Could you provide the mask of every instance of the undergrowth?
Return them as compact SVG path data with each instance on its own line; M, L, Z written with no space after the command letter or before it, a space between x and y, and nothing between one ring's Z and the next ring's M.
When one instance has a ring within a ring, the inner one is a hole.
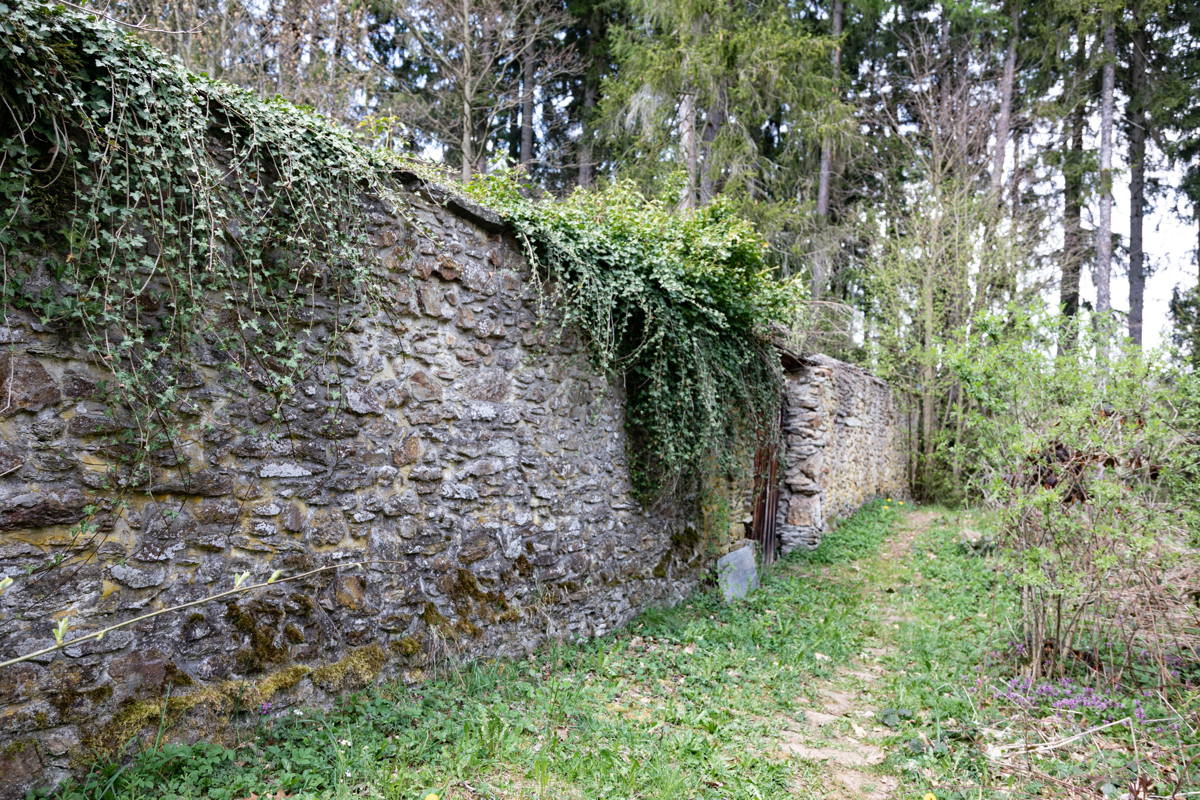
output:
M727 606L709 590L676 607L648 612L625 630L596 641L554 647L525 660L482 663L453 670L415 689L396 685L350 697L330 712L286 711L260 719L242 745L165 745L139 755L126 765L108 763L54 796L62 800L163 800L167 798L236 798L282 791L294 797L420 798L433 791L446 798L517 796L524 798L693 798L733 800L784 796L800 768L773 748L780 714L798 714L802 686L831 671L860 647L866 620L861 583L848 568L851 560L871 554L891 529L896 511L876 503L845 523L814 553L789 557L765 576L762 589L743 602ZM830 565L826 574L806 578L804 572L819 564Z
M938 800L980 800L993 797L1117 797L1139 784L1140 790L1164 797L1194 787L1195 767L1188 762L1200 739L1194 724L1200 700L1195 687L1179 687L1169 695L1148 686L1127 684L1095 688L1095 675L1071 674L1033 682L1026 676L1021 648L1018 586L1005 578L998 559L989 555L995 522L983 514L946 512L940 522L915 541L905 572L909 581L898 590L904 618L896 634L898 648L890 665L889 706L879 715L892 730L890 765L913 785L931 785Z

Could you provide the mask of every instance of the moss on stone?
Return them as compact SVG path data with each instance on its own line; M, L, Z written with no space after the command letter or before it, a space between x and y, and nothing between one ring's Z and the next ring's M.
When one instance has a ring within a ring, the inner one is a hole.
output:
M205 705L218 726L225 726L237 711L261 704L279 693L293 688L314 671L309 666L291 665L254 681L227 681L182 695L152 699L125 701L110 720L86 732L82 740L85 747L79 758L81 764L97 757L109 757L121 751L128 742L161 723L164 732L169 732L189 713Z
M397 653L405 657L410 657L422 651L421 642L414 636L406 636L391 643L391 647Z
M129 700L121 706L111 720L86 733L82 738L87 754L80 752L77 762L83 765L97 756L110 756L122 750L126 744L140 735L149 727L161 723L164 730L170 729L176 722L179 716L204 700L213 690L205 690L197 693L174 697L149 700Z
M48 701L56 710L63 721L73 721L72 714L77 704L81 701L86 704L96 706L104 703L113 695L112 685L106 684L91 689L80 690L64 685L55 690L47 692Z
M305 639L304 635L300 628L294 624L289 623L284 628L283 632L286 639L293 644L299 644L304 643Z
M504 594L500 592L490 592L481 587L475 574L467 569L459 567L454 574L445 576L440 583L443 590L454 604L461 617L455 624L456 631L472 637L481 636L482 630L471 618L475 619L484 624L518 620L521 616L520 610L513 607Z
M265 702L279 692L293 688L313 671L310 667L302 665L291 665L275 672L258 682L257 689L260 696L259 702Z
M281 614L277 609L254 606L241 606L235 603L228 603L225 617L236 630L249 636L245 646L237 651L234 656L235 662L239 671L245 673L261 673L268 665L281 663L287 659L287 648L276 643L276 633L271 625L258 623L257 616L265 616L272 617L271 622L276 622Z
M437 609L433 603L427 601L424 605L419 617L431 628L444 628L447 624L447 620Z
M523 616L519 608L514 607L510 607L496 615L495 621L501 623L507 623L519 621Z
M180 688L194 685L195 682L192 677L182 670L178 668L174 661L168 661L164 666L164 685Z
M12 741L0 747L0 758L5 758L21 752L28 748L35 746L33 741L29 740Z
M328 691L335 692L364 687L372 682L382 671L387 662L387 655L383 647L376 642L353 650L337 662L312 670L312 679L315 684Z
M315 603L311 596L299 592L290 594L289 598L298 608L297 612L302 616L308 616L312 614L315 609Z
M455 627L458 632L464 635L472 638L476 638L482 634L482 629L467 619L463 618L456 622Z
M704 540L703 532L696 525L685 525L671 532L669 545L661 558L654 568L652 573L655 578L664 578L668 576L670 564L674 561L687 565L694 564L703 551L702 547Z

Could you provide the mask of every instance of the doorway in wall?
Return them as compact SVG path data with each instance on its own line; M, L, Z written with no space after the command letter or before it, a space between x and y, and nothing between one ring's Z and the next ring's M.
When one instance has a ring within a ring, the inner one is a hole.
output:
M753 508L750 537L754 541L758 542L763 566L768 565L776 560L779 550L779 542L777 532L777 512L779 497L779 482L778 473L780 436L770 436L756 451L754 465L754 477Z

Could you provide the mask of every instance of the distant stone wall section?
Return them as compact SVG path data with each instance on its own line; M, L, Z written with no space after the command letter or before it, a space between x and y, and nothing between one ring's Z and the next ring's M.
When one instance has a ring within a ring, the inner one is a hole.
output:
M795 360L785 372L783 423L783 448L784 474L777 523L783 553L816 546L834 521L849 515L870 499L881 496L907 496L907 426L890 387L861 368L820 354Z
M321 700L391 675L416 682L439 657L520 656L548 639L589 637L609 632L649 606L675 602L695 587L713 560L699 543L694 498L674 498L646 509L631 496L620 388L592 367L580 342L544 321L519 248L484 211L459 208L428 187L403 195L404 212L370 199L370 232L383 269L384 310L324 305L311 345L317 353L337 321L353 324L345 343L295 389L275 421L272 398L244 383L229 384L217 354L203 354L181 404L194 423L117 508L123 412L103 405L96 387L105 376L90 364L80 338L9 311L0 327L0 573L17 581L0 599L0 660L48 646L55 620L69 614L72 636L228 589L243 570L255 581L345 562L372 560L366 569L339 569L164 616L0 672L0 797L19 795L26 785L52 783L94 755L112 752L165 717L175 737L217 736L236 714ZM99 527L83 534L74 526L89 518Z

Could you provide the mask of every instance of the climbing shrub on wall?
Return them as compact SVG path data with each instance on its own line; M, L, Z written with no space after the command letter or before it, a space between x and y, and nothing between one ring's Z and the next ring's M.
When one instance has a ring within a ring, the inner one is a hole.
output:
M478 178L468 189L473 196L503 213L513 225L532 262L548 280L549 294L565 321L585 334L597 367L620 374L625 383L627 424L633 436L633 476L636 488L648 494L716 457L734 457L748 440L778 426L779 360L767 339L771 323L783 323L799 297L800 283L776 281L763 256L766 246L750 224L720 202L692 211L678 212L639 193L632 183L618 182L600 191L578 191L561 201L529 199L512 173L500 172Z
M238 373L282 399L300 374L338 337L335 329L311 337L320 305L341 326L337 308L361 298L368 287L370 264L363 252L363 191L382 191L380 163L320 118L280 101L263 103L242 90L192 74L139 40L83 14L24 0L0 0L0 210L0 252L4 256L0 293L5 308L24 309L52 328L82 334L90 355L112 373L111 393L132 417L130 452L141 455L164 443L181 384L196 380L195 365Z

